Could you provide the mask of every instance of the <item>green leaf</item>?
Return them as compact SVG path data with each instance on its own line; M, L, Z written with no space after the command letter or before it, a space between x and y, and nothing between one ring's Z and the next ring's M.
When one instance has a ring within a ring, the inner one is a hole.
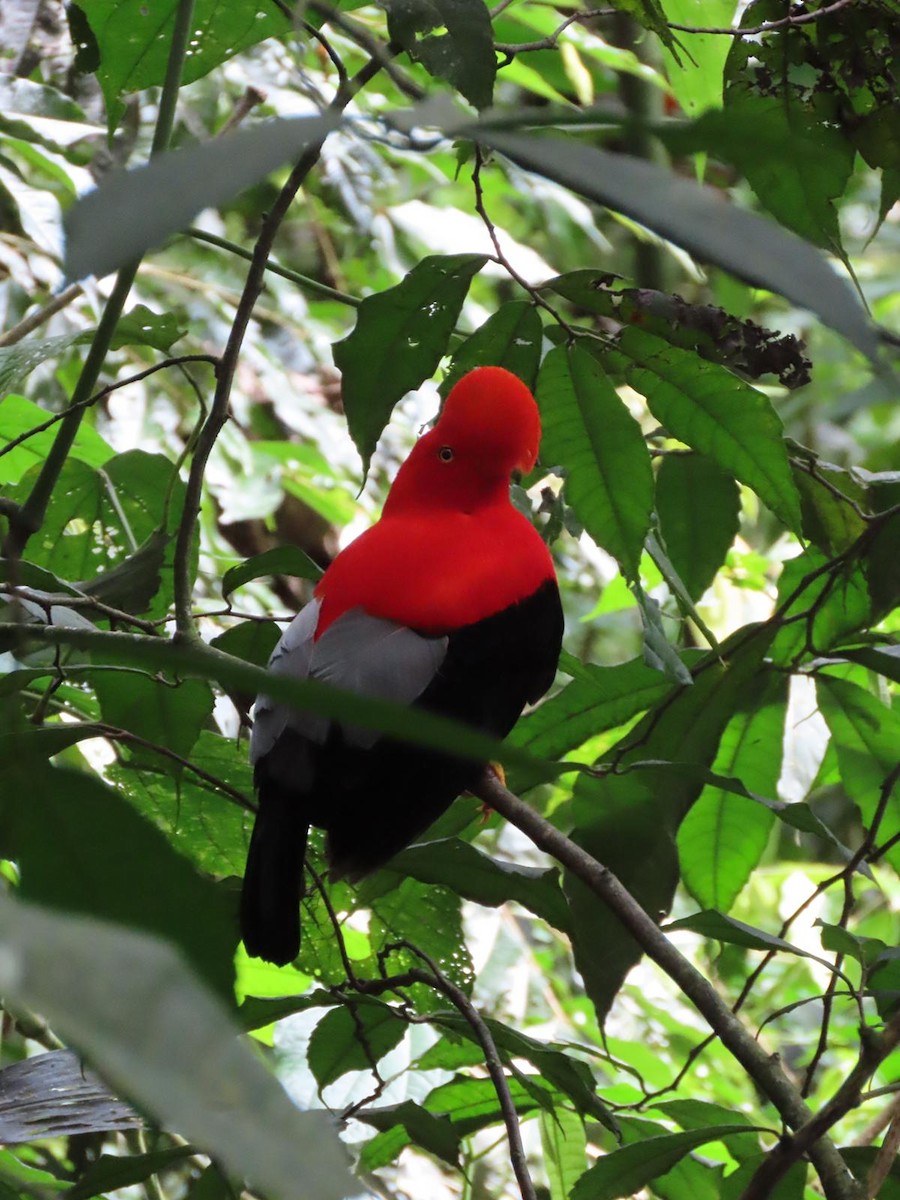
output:
M772 659L779 665L792 664L806 653L825 655L850 634L869 625L872 614L866 579L858 565L851 561L823 571L830 564L824 555L812 548L784 564L778 586L779 608L802 587L785 612L785 621L772 643ZM803 587L804 579L814 577Z
M615 1119L597 1095L597 1083L591 1070L585 1063L558 1047L531 1037L495 1019L484 1018L499 1053L507 1066L515 1066L515 1060L526 1060L536 1067L542 1078L570 1100L581 1115L595 1119L618 1135L618 1126ZM434 1016L434 1023L440 1027L453 1030L459 1036L477 1044L477 1037L466 1019L457 1013L443 1012ZM483 1061L483 1052L478 1061Z
M709 939L761 951L777 951L813 960L833 970L833 965L828 961L763 930L754 927L712 909L708 909L665 925L665 933L681 930L688 930Z
M226 653L262 667L266 666L281 636L281 629L275 622L253 619L240 622L210 640L210 644ZM252 701L253 697L248 697L248 706Z
M160 154L146 165L109 174L98 188L79 199L67 212L64 221L66 235L65 278L73 282L91 275L102 277L139 258L150 248L188 227L195 216L204 208L219 206L262 179L284 162L298 158L307 147L317 143L338 125L338 117L332 114L319 117L283 118L255 125L201 144ZM128 0L124 7L140 7L150 13L151 9L139 0ZM96 0L100 3L119 4L122 0ZM176 0L163 0L170 8Z
M736 1135L747 1136L747 1126L731 1123L680 1133L667 1133L645 1139L617 1149L602 1157L581 1177L571 1194L571 1200L617 1200L621 1197L630 1197L653 1180L673 1169L685 1156L698 1147L713 1141L727 1140Z
M656 509L661 533L667 554L692 599L698 600L711 584L738 532L740 511L740 494L733 478L703 454L669 454L663 458L656 478Z
M550 178L584 196L635 219L704 260L714 263L752 284L779 293L799 307L809 309L874 360L878 353L878 336L852 287L828 265L827 261L805 241L763 218L725 203L717 191L701 187L648 161L598 150L578 139L502 132L483 128L469 135L500 151L523 167Z
M381 1059L401 1042L409 1025L386 1003L367 1004L347 1004L330 1010L315 1027L309 1041L307 1062L321 1090L350 1071L374 1070Z
M182 1159L193 1155L196 1151L192 1146L172 1146L165 1149L137 1155L125 1156L103 1154L90 1165L74 1186L65 1192L66 1200L89 1200L94 1196L144 1182L151 1175Z
M842 783L848 795L859 808L864 825L871 830L883 791L893 777L893 782L877 833L877 841L882 844L900 831L900 787L894 774L897 767L900 742L900 716L857 684L822 674L818 677L816 686L820 710L829 728L837 755ZM895 868L900 867L900 847L895 847L885 856Z
M424 883L449 886L466 900L493 907L515 901L562 932L566 932L569 924L569 914L560 886L558 870L554 867L544 868L527 867L493 858L457 837L416 844L395 856L386 869L410 876Z
M558 759L596 735L625 723L671 692L674 686L657 670L638 658L627 662L611 666L580 664L579 675L554 696L520 719L510 736L513 743L540 758ZM519 782L513 790L520 790Z
M671 435L714 460L720 468L750 486L788 527L799 532L801 524L799 500L790 471L781 423L767 397L723 368L700 359L637 329L623 329L616 347L630 362L624 368L628 382L645 396L649 409Z
M327 1114L300 1112L247 1045L240 1040L223 1004L197 981L171 946L155 938L84 917L64 916L15 901L5 895L0 898L0 940L4 960L3 991L9 1003L42 1013L54 1030L72 1042L98 1069L116 1090L128 1095L164 1128L176 1128L231 1172L267 1194L298 1197L298 1179L303 1181L303 1200L338 1200L354 1194L344 1152Z
M678 831L678 850L684 884L703 907L728 911L764 852L775 817L769 808L709 785L701 793ZM760 674L749 682L742 706L725 728L711 769L720 774L738 778L748 789L765 796L774 796L780 774L788 689L788 676Z
M677 58L670 49L664 49L663 56L668 80L681 107L691 117L707 109L721 107L723 70L729 47L729 38L707 34L687 34L682 30L676 34L681 49ZM703 24L713 27L721 27L729 25L735 12L729 0L703 0ZM668 22L691 26L697 14L696 0L660 0Z
M53 415L26 398L15 394L7 394L0 403L0 452L16 438L45 423ZM19 445L0 454L0 484L16 483L30 467L43 463L55 437L56 430L52 427L46 431L35 434ZM84 420L80 426L70 456L94 467L100 466L114 455L114 449Z
M322 575L322 569L304 552L294 545L282 545L255 555L236 566L228 569L222 579L222 594L226 598L239 587L258 578L279 575L293 576L315 583Z
M759 671L774 631L762 625L752 632L746 627L722 644L719 654L709 654L693 670L694 683L666 696L604 756L602 766L616 765L616 772L580 776L574 788L574 840L618 876L644 908L655 915L669 910L679 874L673 835L708 780L703 771L714 759L724 727L743 701L749 683ZM624 978L643 953L634 939L578 879L566 872L563 883L572 911L574 956L600 1021L604 1020ZM654 764L639 769L640 762Z
M167 613L173 591L174 539L166 541L161 566L158 553L163 537L176 531L185 485L175 476L173 464L163 456L134 450L113 457L98 471L74 459L68 459L61 472L39 535L32 538L28 547L29 560L64 580L78 580L82 591L88 583L104 594L142 601L153 587L154 573L158 568L160 585L147 611L152 618ZM8 494L19 503L25 501L39 468L33 468ZM112 576L113 569L121 566L124 570Z
M454 1167L459 1164L459 1149L462 1135L446 1117L435 1115L413 1101L407 1101L389 1108L376 1109L371 1107L363 1108L358 1115L359 1119L383 1131L364 1146L358 1167L363 1171L377 1170L392 1163L406 1146L414 1144Z
M596 542L618 559L627 577L636 578L643 541L650 524L653 481L649 455L639 426L615 391L595 358L577 346L552 349L542 364L536 391L543 422L542 456L545 462L562 465L566 472L566 495L579 519Z
M807 240L843 256L834 201L843 194L853 167L854 148L845 133L782 96L737 95L733 87L725 92L725 109L708 113L689 125L675 126L661 132L664 143L677 156L703 149L721 161L733 164L744 174L763 206L783 225ZM747 55L748 47L738 41L737 54Z
M162 85L165 80L178 0L155 0L151 7L139 0L79 0L78 7L87 19L94 38L99 61L96 71L106 102L110 135L115 130L124 111L122 95ZM291 20L276 7L266 10L247 0L232 0L224 7L215 0L196 0L192 10L190 50L183 64L182 83L187 84L199 79L232 56L268 38L291 33Z
M179 327L178 321L175 315L171 313L159 314L141 304L137 304L118 321L111 344L113 348L130 345L146 345L162 351L169 351L174 343L187 333L186 326Z
M357 311L356 325L351 333L333 346L334 362L342 373L342 393L349 431L360 453L366 473L378 439L397 401L432 375L445 352L472 279L488 260L482 255L427 256L398 285L365 299Z
M171 843L201 871L221 877L243 875L253 817L250 805L253 794L252 769L247 760L245 747L208 730L203 730L191 749L190 764L204 774L185 769L176 783L152 761L142 767L131 760L114 764L107 769L108 776L135 809L160 829Z
M110 725L136 735L152 745L144 746L138 742L128 745L134 762L174 768L173 773L180 774L181 768L153 750L153 744L160 746L183 758L188 758L201 730L211 718L214 700L209 684L198 680L169 681L126 672L109 671L100 673L94 678L94 688L101 707L103 720Z
M502 366L520 378L533 389L540 359L543 326L536 307L528 301L512 301L500 306L477 331L467 338L454 353L449 369L439 388L440 397L444 400L456 382L472 369L483 365Z
M490 13L482 0L389 0L386 4L390 39L401 46L434 77L450 83L476 108L485 109L491 105L497 66ZM447 31L443 35L418 37L441 27Z
M230 900L174 850L164 836L96 777L19 756L2 764L4 856L17 862L21 871L21 896L46 906L110 920L167 938L180 948L193 968L223 996L230 996L234 978L233 955L238 936Z
M801 500L802 522L803 533L825 554L834 556L844 551L862 535L868 525L859 511L865 508L865 491L850 474L819 461L809 460L812 473L792 464L793 477Z
M543 1160L548 1179L551 1200L569 1200L576 1181L585 1172L587 1160L584 1122L579 1115L562 1108L556 1108L552 1115L542 1112L538 1115Z
M106 604L135 615L146 612L162 587L162 572L166 563L167 551L171 548L172 536L158 528L134 552L114 567L83 583L79 588L83 593Z

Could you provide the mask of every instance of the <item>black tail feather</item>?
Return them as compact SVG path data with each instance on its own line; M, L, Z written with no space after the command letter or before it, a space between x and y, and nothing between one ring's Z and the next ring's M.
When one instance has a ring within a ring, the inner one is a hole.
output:
M258 811L251 839L241 897L241 931L247 953L278 965L285 965L297 957L300 945L300 920L299 907L303 892L303 868L309 824L300 796L270 780L260 779L259 784Z

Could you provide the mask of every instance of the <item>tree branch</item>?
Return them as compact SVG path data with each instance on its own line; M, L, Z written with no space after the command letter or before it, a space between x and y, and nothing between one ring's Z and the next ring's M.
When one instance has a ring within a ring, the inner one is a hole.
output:
M191 641L198 639L192 612L191 546L200 509L203 481L210 454L228 418L231 392L243 341L257 300L262 290L269 258L275 238L295 196L319 158L324 142L323 138L307 147L294 167L264 221L253 251L251 263L226 346L217 370L217 384L209 414L198 436L186 487L184 507L177 532L174 559L174 579L176 630L179 639ZM381 68L381 60L372 58L353 78L339 87L329 107L330 112L341 113L357 93Z
M808 1128L816 1119L775 1057L769 1056L720 997L701 973L680 953L613 874L609 870L502 785L492 771L485 771L472 792L575 875L612 910L646 953L671 978L709 1023L726 1047L777 1110L790 1129ZM859 1200L859 1188L834 1145L824 1137L827 1125L806 1146L818 1173L828 1200Z

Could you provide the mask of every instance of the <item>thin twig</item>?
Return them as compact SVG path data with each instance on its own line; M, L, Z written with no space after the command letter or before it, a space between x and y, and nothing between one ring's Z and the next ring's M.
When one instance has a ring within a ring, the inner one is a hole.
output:
M64 411L53 415L45 421L10 440L0 447L0 457L2 457L32 437L43 432L64 420L76 409L86 409L94 405L115 391L144 379L161 370L194 362L205 362L215 366L219 363L215 356L204 354L190 354L167 359L126 378L106 386L87 398L71 405Z
M555 49L561 36L569 26L578 21L584 21L592 18L614 16L618 10L614 8L607 7L590 10L574 12L561 22L554 32L543 39L521 43L494 43L495 52L505 54L510 61L517 53L532 52Z
M37 310L24 318L17 324L0 336L0 348L10 346L20 341L63 309L76 298L84 292L81 284L72 284Z
M834 2L821 8L814 12L788 16L747 28L723 27L699 27L667 22L669 29L694 34L721 35L735 37L755 36L785 28L803 25L814 22L831 15L852 4L855 0L834 0Z

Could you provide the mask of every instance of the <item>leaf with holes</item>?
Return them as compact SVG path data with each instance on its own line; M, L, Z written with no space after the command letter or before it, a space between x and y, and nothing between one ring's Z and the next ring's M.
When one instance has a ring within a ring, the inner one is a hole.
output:
M477 367L487 365L504 367L533 388L540 359L542 335L542 323L534 305L526 301L511 301L498 308L480 328L470 335L454 353L448 373L440 385L439 394L445 399L454 384L467 372Z
M476 108L483 109L491 106L497 67L490 13L483 0L389 0L385 5L388 15L388 29L391 41L399 45L433 77L450 83ZM446 32L436 35L431 32L442 27Z
M431 377L446 349L472 279L487 261L484 255L427 256L396 286L365 299L357 311L357 322L351 334L333 345L334 362L342 373L342 393L349 429L367 472L377 441L397 401Z

